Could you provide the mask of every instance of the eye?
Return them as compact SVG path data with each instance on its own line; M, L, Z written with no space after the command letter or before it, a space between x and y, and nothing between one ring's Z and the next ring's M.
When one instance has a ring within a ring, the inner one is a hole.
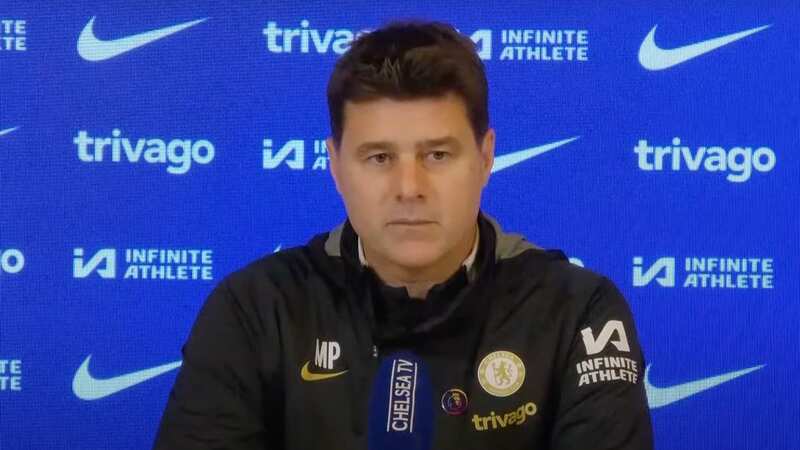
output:
M448 152L442 151L434 151L429 153L429 156L433 159L437 161L441 161L446 159L450 156Z
M390 160L390 155L387 153L378 153L368 157L367 159L381 165L386 163Z

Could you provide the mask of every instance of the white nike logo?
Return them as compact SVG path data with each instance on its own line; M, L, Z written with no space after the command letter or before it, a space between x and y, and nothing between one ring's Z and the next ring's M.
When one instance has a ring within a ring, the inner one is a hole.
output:
M576 136L571 138L527 149L522 150L499 156L494 158L494 164L492 168L492 173L499 171L519 163L525 160L529 159L576 140L580 138L580 136Z
M170 371L180 366L182 361L178 361L106 379L98 379L93 377L89 372L88 366L92 355L89 355L78 369L74 377L72 386L73 392L77 397L83 400L97 400L114 394Z
M761 365L749 368L680 384L667 387L657 387L650 384L649 375L651 364L646 367L644 382L646 390L649 407L653 409L665 406L692 396L762 368L766 365Z
M642 43L639 50L638 56L640 64L646 69L654 71L666 69L690 60L704 54L770 27L772 25L766 25L684 46L672 49L662 49L654 42L654 37L657 26L656 24L650 31Z
M207 20L206 18L187 22L130 36L125 37L113 40L104 41L97 38L94 33L93 28L95 17L92 17L82 31L78 39L77 46L77 51L82 58L88 61L103 61L117 56L178 32Z
M2 130L0 130L0 136L11 133L21 127L19 126L15 127L13 127Z

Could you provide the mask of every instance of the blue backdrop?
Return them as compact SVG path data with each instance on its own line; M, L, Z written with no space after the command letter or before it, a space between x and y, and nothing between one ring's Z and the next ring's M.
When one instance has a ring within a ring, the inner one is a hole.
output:
M355 34L399 17L447 20L476 41L490 80L491 121L498 133L496 169L484 196L484 210L540 246L563 249L577 263L610 276L627 296L634 312L648 364L647 384L658 449L800 449L800 394L797 388L800 305L800 123L800 4L796 1L742 2L497 2L306 2L22 2L0 3L0 449L142 449L150 446L180 359L180 348L207 293L223 276L262 255L300 243L344 220L344 210L328 173L323 139L329 134L325 87L333 65Z

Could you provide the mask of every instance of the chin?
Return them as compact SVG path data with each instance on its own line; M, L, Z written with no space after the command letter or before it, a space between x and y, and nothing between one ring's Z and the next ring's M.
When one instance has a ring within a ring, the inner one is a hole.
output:
M392 258L396 264L408 267L426 267L432 265L441 258L441 253L433 250L430 246L419 248L415 246L407 246L407 247L394 253Z

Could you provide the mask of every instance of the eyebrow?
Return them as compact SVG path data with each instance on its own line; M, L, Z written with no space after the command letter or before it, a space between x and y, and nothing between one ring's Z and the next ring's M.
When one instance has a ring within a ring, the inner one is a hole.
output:
M362 156L372 151L389 150L396 148L396 145L391 142L387 141L373 141L369 142L366 142L359 145L356 150L356 156Z
M425 149L443 146L449 146L455 149L460 149L460 143L455 137L447 135L443 137L423 140L415 143L415 147L419 149ZM356 150L356 155L361 156L371 151L392 150L396 149L397 145L395 143L388 141L370 141L359 145Z
M449 135L440 138L430 139L417 142L416 145L417 148L431 148L445 146L449 146L454 149L458 149L461 147L459 141L454 137Z

